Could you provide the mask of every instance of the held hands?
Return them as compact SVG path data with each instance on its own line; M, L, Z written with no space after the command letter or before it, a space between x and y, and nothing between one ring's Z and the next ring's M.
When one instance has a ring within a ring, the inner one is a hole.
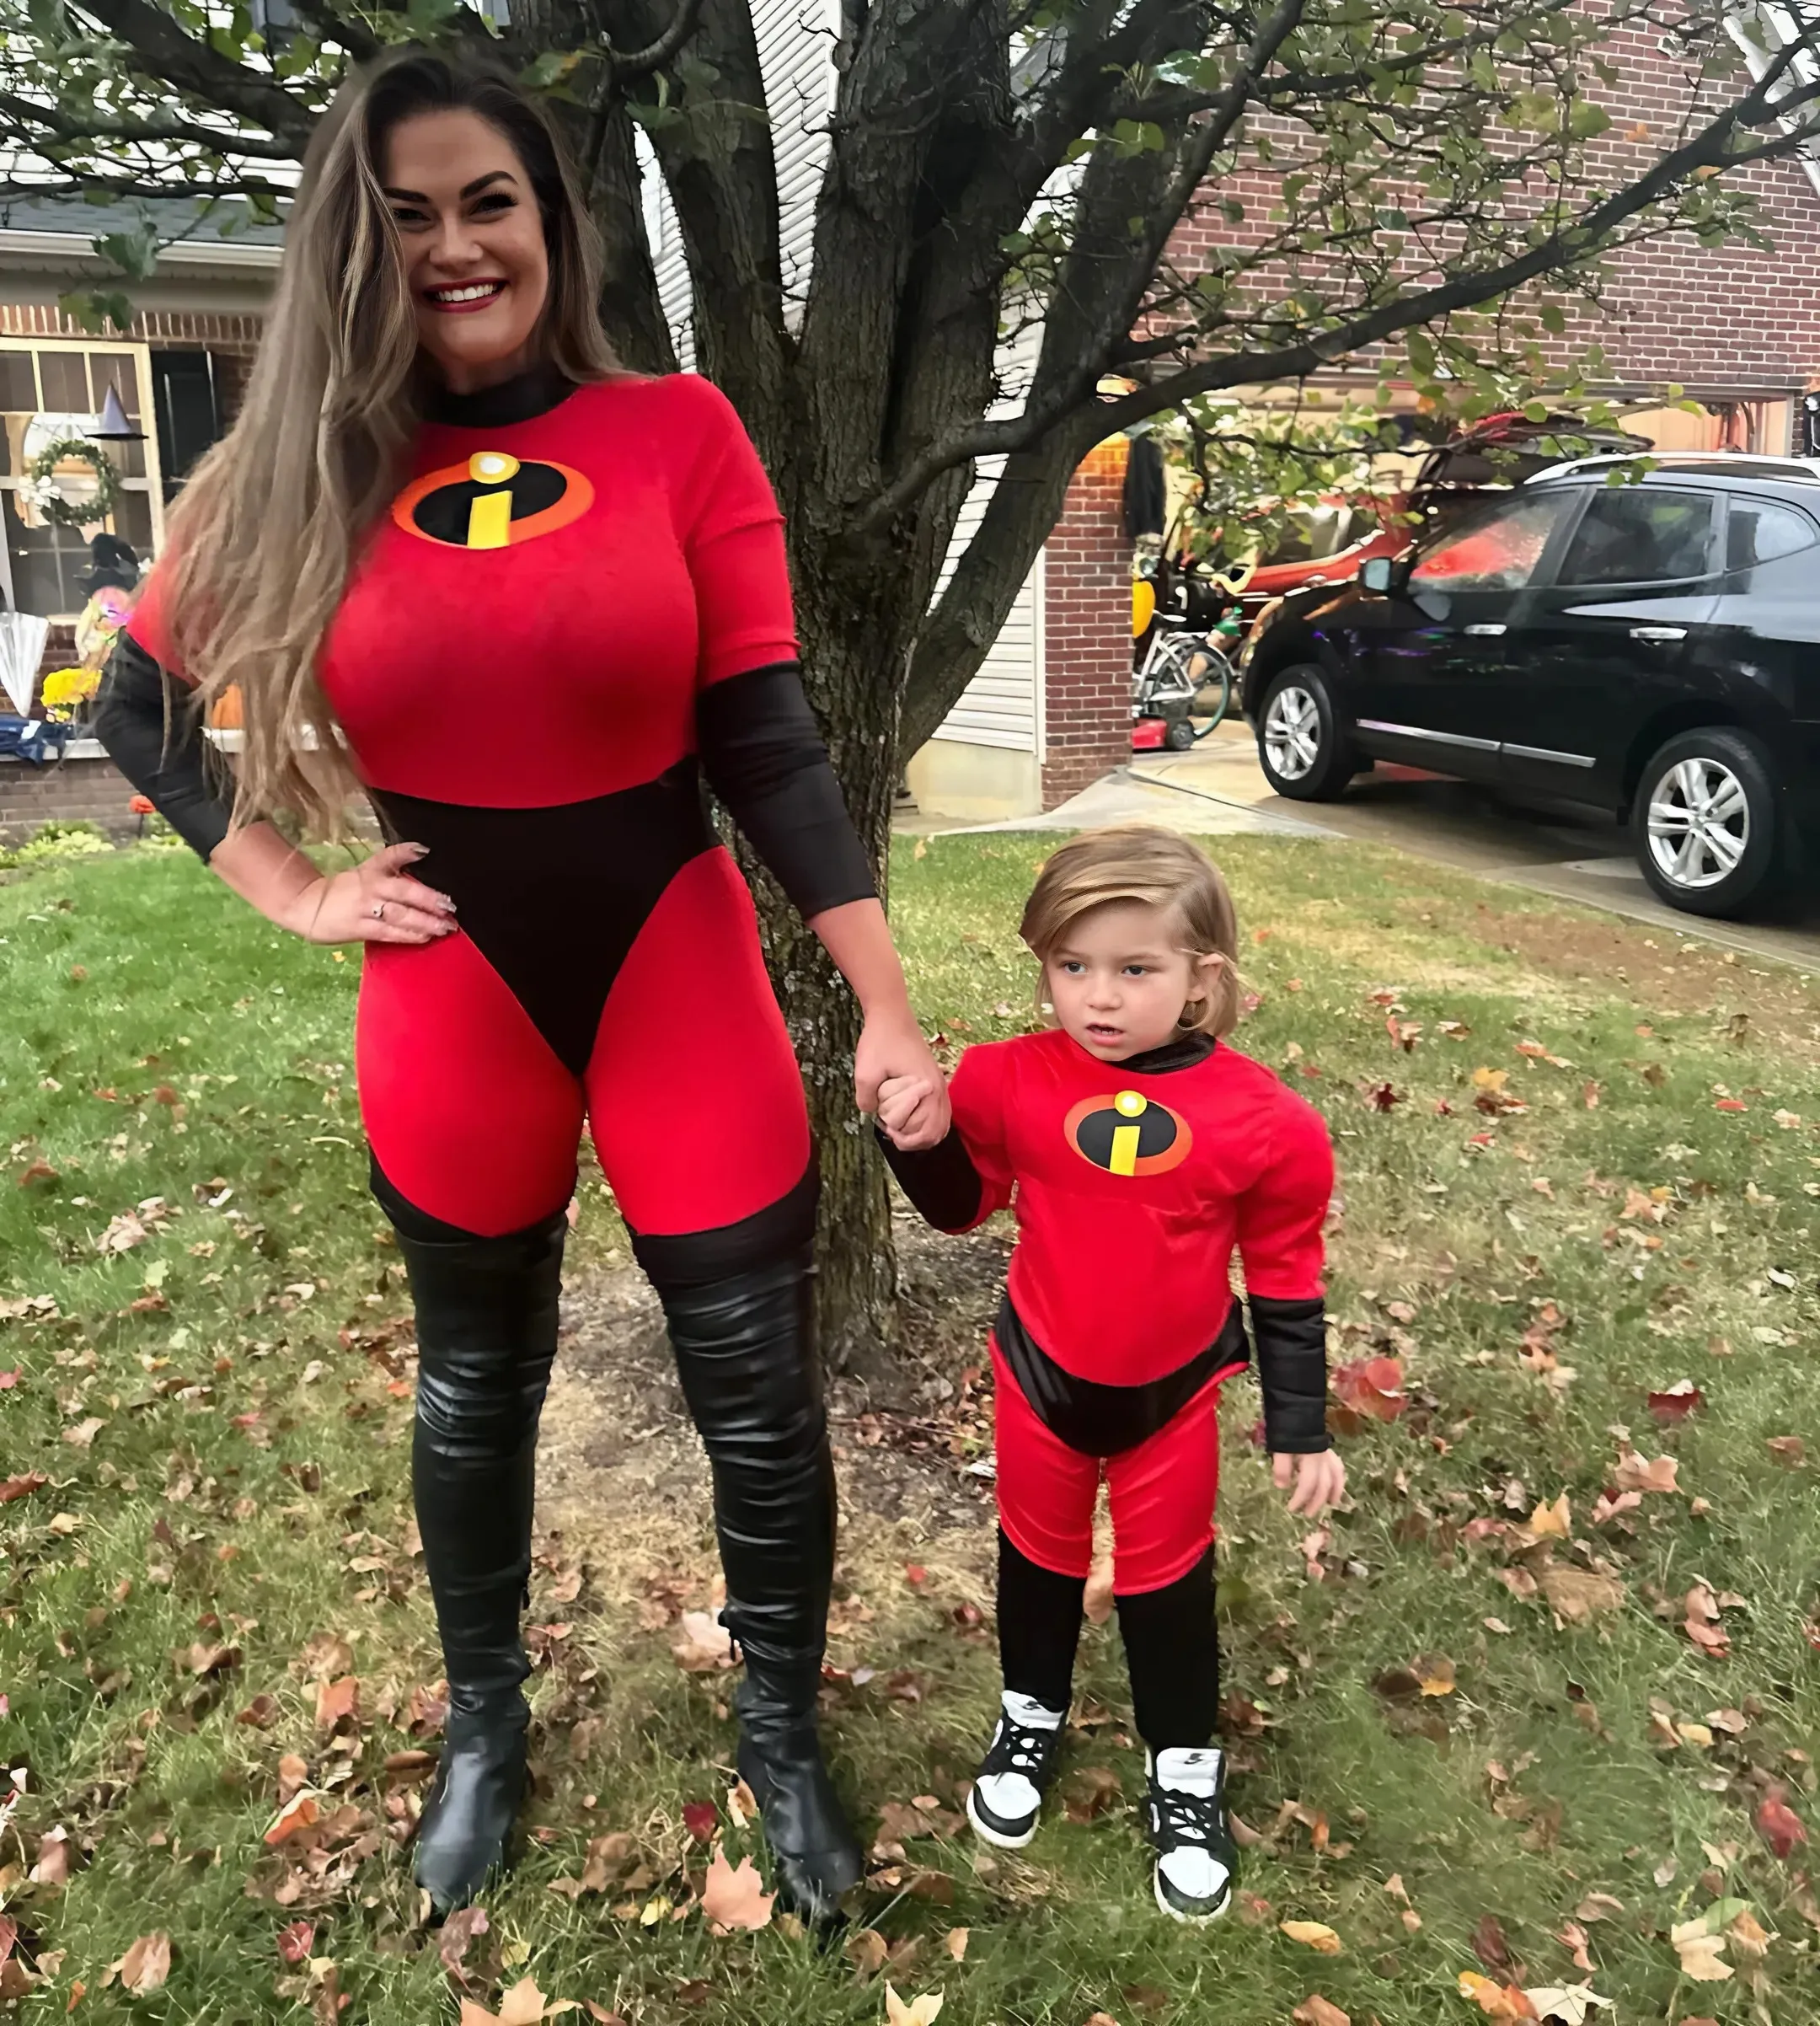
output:
M318 878L302 887L285 909L281 925L315 944L335 944L367 941L410 945L426 945L457 931L452 900L404 872L425 854L425 847L404 842L376 852L355 868Z
M1278 1489L1288 1491L1294 1487L1287 1508L1292 1514L1313 1517L1340 1503L1345 1495L1346 1474L1342 1459L1332 1450L1322 1452L1298 1454L1277 1453L1271 1457L1272 1477Z
M934 1146L945 1138L950 1128L950 1114L946 1083L913 1016L907 1010L901 1016L868 1016L854 1055L857 1107L864 1113L875 1114L897 1148L908 1151Z

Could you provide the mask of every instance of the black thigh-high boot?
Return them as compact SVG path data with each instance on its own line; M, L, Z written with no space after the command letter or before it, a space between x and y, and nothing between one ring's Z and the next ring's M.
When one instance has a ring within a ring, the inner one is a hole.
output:
M822 1759L816 1722L837 1530L835 1487L812 1325L811 1254L800 1214L806 1191L806 1229L813 1230L812 1183L749 1222L751 1242L740 1242L742 1226L690 1238L640 1238L636 1249L663 1302L686 1401L712 1464L715 1517L728 1591L724 1619L742 1655L747 1675L736 1696L741 1727L739 1770L757 1798L785 1902L812 1922L835 1920L840 1897L864 1875L864 1858ZM768 1263L736 1265L761 1250ZM782 1225L786 1205L798 1214Z
M468 1902L492 1870L510 1862L510 1834L525 1790L528 1711L521 1687L530 1670L520 1633L530 1566L537 1428L556 1344L565 1214L502 1237L476 1237L424 1216L376 1182L376 1193L393 1219L414 1293L420 1359L413 1455L414 1498L450 1689L444 1750L416 1841L415 1877L442 1914Z

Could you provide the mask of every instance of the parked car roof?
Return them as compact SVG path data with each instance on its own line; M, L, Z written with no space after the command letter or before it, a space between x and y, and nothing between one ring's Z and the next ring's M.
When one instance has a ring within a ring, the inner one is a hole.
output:
M1645 458L1606 454L1572 460L1550 466L1534 474L1528 484L1538 485L1643 462L1646 465L1642 478L1697 475L1703 479L1760 483L1769 480L1820 486L1820 459L1719 452L1647 453Z

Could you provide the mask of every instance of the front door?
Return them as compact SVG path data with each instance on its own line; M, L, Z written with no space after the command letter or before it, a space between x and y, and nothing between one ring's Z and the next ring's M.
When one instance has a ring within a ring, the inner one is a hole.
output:
M1514 786L1619 809L1629 748L1646 721L1681 689L1691 646L1715 610L1721 583L1716 535L1719 501L1712 493L1648 482L1562 490L1583 495L1586 506L1559 556L1525 599L1519 632L1523 648L1498 685L1493 721L1503 748L1504 779Z
M1566 493L1550 491L1504 500L1455 528L1418 559L1405 589L1375 608L1357 638L1356 722L1366 749L1379 756L1479 780L1499 778L1499 734L1491 721L1496 694L1507 681L1513 630L1523 595L1567 517L1572 501Z

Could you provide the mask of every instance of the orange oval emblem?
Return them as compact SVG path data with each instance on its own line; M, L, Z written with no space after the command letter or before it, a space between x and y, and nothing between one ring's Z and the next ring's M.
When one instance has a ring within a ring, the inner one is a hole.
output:
M1132 1090L1083 1099L1068 1113L1063 1129L1072 1148L1092 1165L1116 1176L1139 1176L1164 1174L1181 1164L1191 1150L1194 1139L1187 1121L1168 1107Z
M547 460L522 460L500 450L476 453L462 464L441 468L415 480L393 500L391 518L404 533L442 546L479 551L513 547L570 525L592 508L595 496L592 483L578 469Z

